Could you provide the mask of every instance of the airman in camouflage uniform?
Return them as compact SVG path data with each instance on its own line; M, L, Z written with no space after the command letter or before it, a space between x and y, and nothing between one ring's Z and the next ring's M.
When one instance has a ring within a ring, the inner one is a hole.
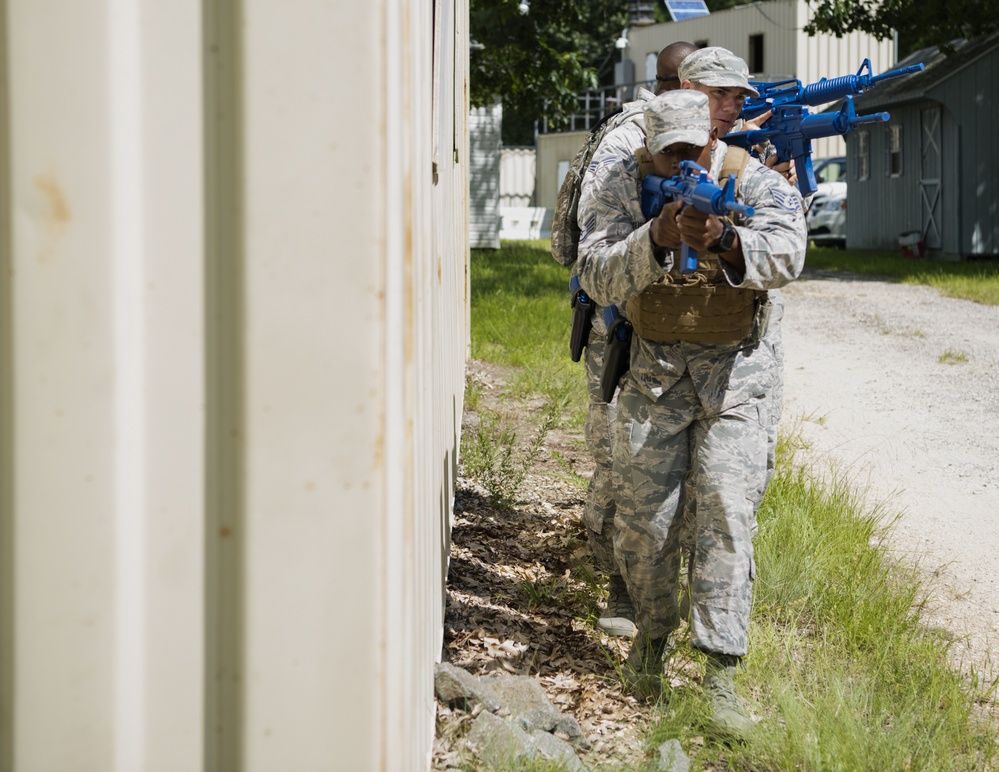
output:
M630 637L636 633L633 605L615 561L613 545L615 515L610 428L614 420L614 402L607 403L602 400L600 381L606 342L607 329L604 322L602 305L594 308L591 327L584 355L588 396L588 410L584 430L587 447L596 465L588 487L583 517L589 547L596 569L608 576L609 594L607 606L598 621L598 626L609 634ZM625 104L621 113L609 119L617 126L632 123L641 129L645 105L654 95L649 90L639 88L634 101ZM573 273L578 273L578 262L573 267Z
M614 401L607 403L602 400L600 383L607 332L600 306L594 312L584 357L589 405L584 431L588 449L596 465L589 484L583 515L589 547L597 569L608 576L609 594L607 606L598 621L598 626L609 634L630 637L635 634L634 609L624 581L617 567L613 549L615 506L612 479L611 427L614 420ZM677 42L665 47L658 56L655 94L643 88L637 90L635 100L624 105L621 113L609 120L615 128L631 121L641 130L645 105L654 95L681 87L677 68L686 56L697 49L691 43ZM644 134L640 131L628 134L636 137L640 143L629 154L644 142Z
M754 324L734 323L730 341L704 342L683 333L671 338L668 324L658 329L647 297L665 288L680 305L687 296L702 291L759 309L765 306L766 291L792 281L802 269L807 233L799 195L775 172L750 158L740 178L736 199L755 208L754 218L728 228L717 218L671 205L647 223L640 207L641 172L631 149L644 141L659 171L663 159L709 144L710 117L707 97L689 88L660 95L646 105L644 132L633 122L606 135L584 180L580 208L579 276L584 287L601 305L618 304L633 323L641 319L632 342L631 366L620 387L612 453L616 488L615 555L636 608L638 632L627 666L637 675L658 675L678 621L679 512L685 484L696 501L695 548L690 626L692 644L710 656L703 688L711 699L717 728L741 732L752 724L734 693L734 666L745 653L754 569L751 536L756 501L765 485L767 464L768 395L777 379L774 355L760 344L759 313ZM681 239L699 251L698 291L674 267L674 253ZM717 54L704 65L720 70L728 86L754 93L727 51L718 61ZM725 161L726 146L711 138L710 171L717 178ZM723 247L722 236L733 241L717 256L707 250Z
M742 60L722 48L707 48L693 50L677 67L678 86L697 89L708 95L713 128L717 130L719 139L723 139L731 131L745 131L763 124L762 116L748 125L738 117L741 110L741 94L732 94L732 87L724 85L731 76L729 70L748 76L748 70ZM777 378L774 387L768 394L768 448L766 481L758 494L755 506L759 508L775 467L779 425L783 402L783 348L781 322L784 312L784 299L779 289L768 292L771 308L769 323L762 345L771 351L776 360ZM760 160L777 171L794 187L796 181L794 162L777 163L774 146L768 142L760 150ZM684 505L681 539L687 556L693 556L693 523L695 518L696 500L687 496ZM681 616L685 618L689 615L689 578L681 577ZM692 568L692 559L688 558L688 576ZM756 525L755 518L752 531L755 537Z

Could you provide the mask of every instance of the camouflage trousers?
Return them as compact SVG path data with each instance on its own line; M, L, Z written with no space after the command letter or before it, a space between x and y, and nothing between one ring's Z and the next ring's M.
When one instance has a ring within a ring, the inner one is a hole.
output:
M777 376L774 380L773 388L767 393L765 412L767 424L767 468L762 487L757 493L754 503L754 517L751 529L754 539L757 532L757 523L755 515L760 506L776 466L776 453L783 402L783 375L784 353L779 316L771 321L770 330L759 345L774 358ZM696 517L696 498L692 496L685 496L681 515L683 519L680 531L680 538L686 555L691 555L694 548L694 524ZM784 309L781 305L781 316Z
M606 328L601 317L602 309L597 308L595 314L584 357L586 371L588 398L588 411L584 429L587 448L595 463L595 468L588 487L583 516L589 546L596 568L607 575L618 574L614 553L614 524L616 511L612 473L611 428L614 424L615 406L601 401L600 378L606 341Z
M691 588L691 644L702 650L740 656L745 655L754 573L752 534L756 505L766 482L769 411L762 396L715 414L705 414L689 375L685 375L657 400L651 399L626 376L619 391L613 442L614 481L616 490L615 555L636 610L639 634L659 639L679 627L678 584L683 518L680 514L685 494L694 500L693 547L694 555Z

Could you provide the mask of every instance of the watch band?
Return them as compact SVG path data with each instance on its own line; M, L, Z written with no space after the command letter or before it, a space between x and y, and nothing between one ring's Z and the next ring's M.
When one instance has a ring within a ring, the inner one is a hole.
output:
M727 221L723 221L723 230L717 244L708 248L710 252L718 254L730 251L734 246L737 233L734 227Z

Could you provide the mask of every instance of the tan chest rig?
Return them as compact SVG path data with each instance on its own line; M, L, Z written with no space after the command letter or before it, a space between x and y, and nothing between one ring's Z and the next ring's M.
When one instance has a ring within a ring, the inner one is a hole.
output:
M626 303L626 315L638 336L656 342L685 341L703 343L728 343L741 341L753 335L758 304L767 297L765 292L732 287L725 280L718 255L703 251L698 254L698 268L693 274L681 274L676 266L660 280L646 288L641 294ZM731 174L736 174L738 182L748 161L749 153L739 148L728 148L720 177L723 181ZM652 159L646 148L642 147L634 151L642 177L652 172Z

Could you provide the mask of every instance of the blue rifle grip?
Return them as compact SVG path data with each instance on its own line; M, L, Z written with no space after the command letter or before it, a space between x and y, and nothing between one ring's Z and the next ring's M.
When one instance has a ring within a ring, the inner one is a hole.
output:
M798 157L794 159L796 173L798 178L797 185L802 197L806 197L816 192L817 188L817 182L814 174L810 148L808 154Z
M698 261L697 252L686 243L681 243L680 258L680 270L681 274L689 274L695 272L698 266Z

